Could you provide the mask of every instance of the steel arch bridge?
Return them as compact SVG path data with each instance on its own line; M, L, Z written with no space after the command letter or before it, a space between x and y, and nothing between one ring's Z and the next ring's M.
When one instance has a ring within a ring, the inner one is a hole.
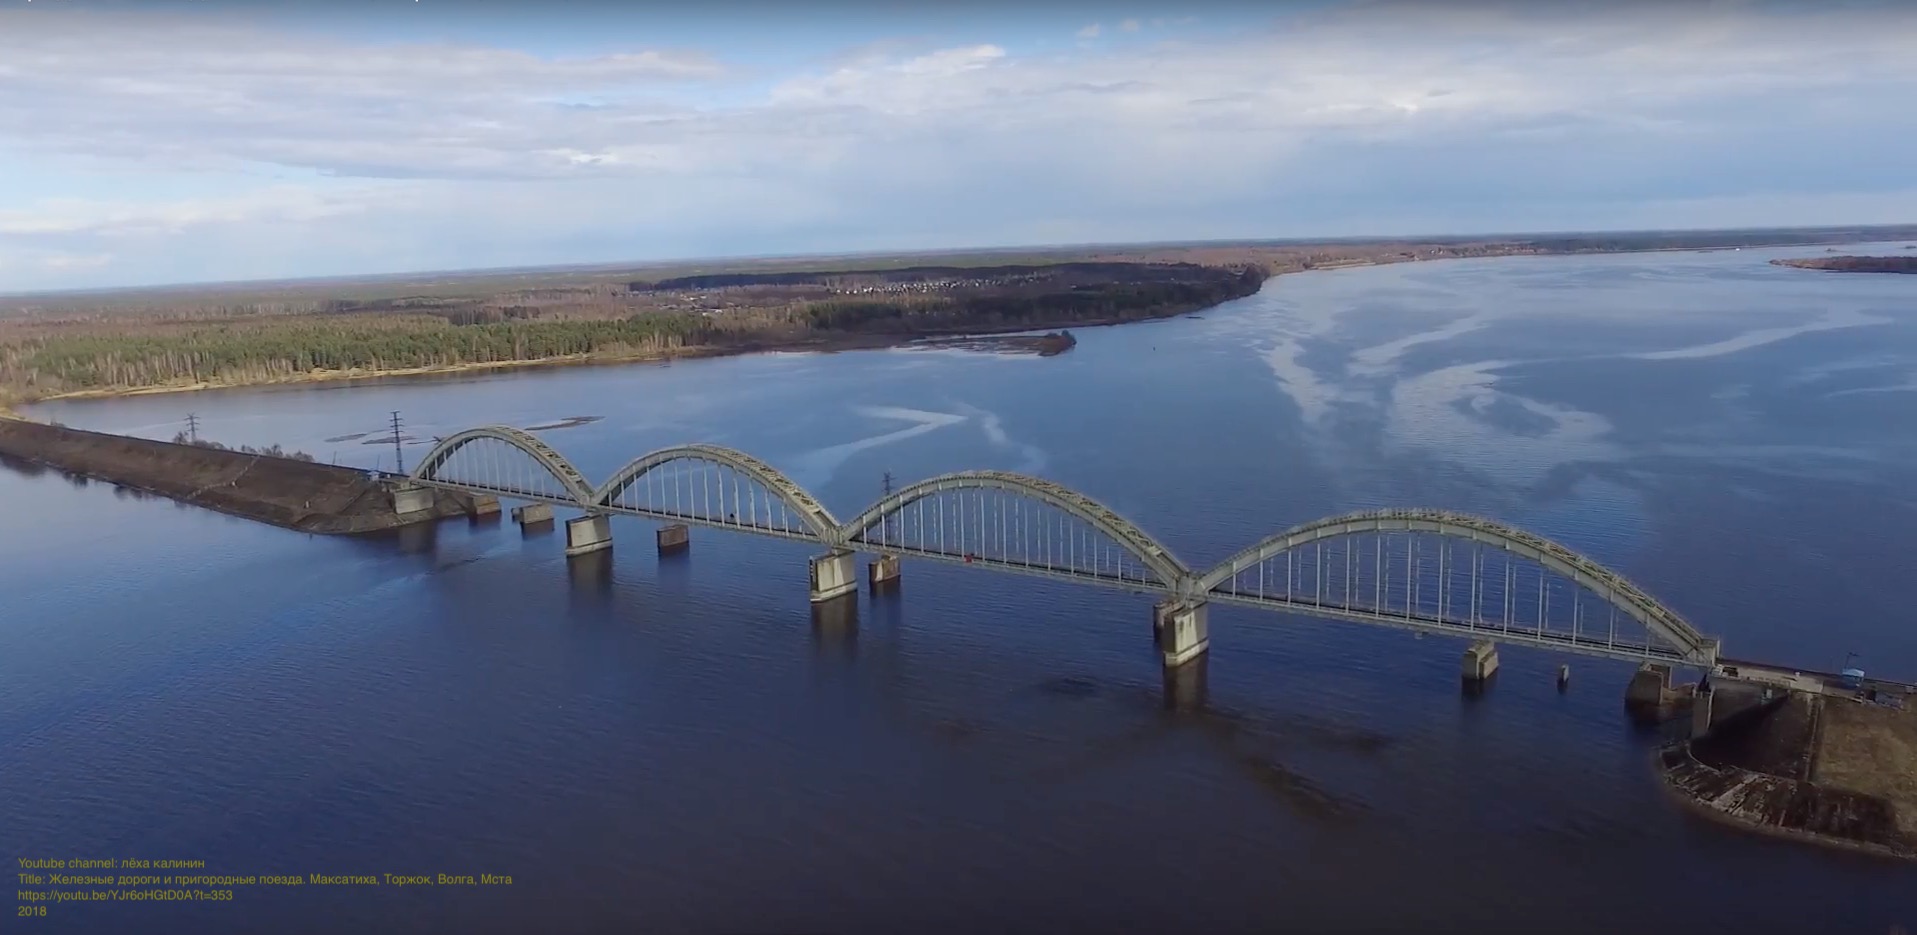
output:
M933 477L897 490L843 523L796 482L755 457L727 448L699 443L665 448L637 457L596 487L562 455L523 429L488 425L442 439L408 476L415 485L570 507L592 514L618 514L822 544L829 549L907 556L1153 593L1190 605L1210 601L1481 640L1539 646L1581 654L1710 670L1717 665L1719 643L1624 577L1563 545L1490 519L1446 511L1406 509L1357 512L1309 522L1271 535L1208 569L1193 569L1133 522L1084 495L1050 481L1005 471L967 471Z

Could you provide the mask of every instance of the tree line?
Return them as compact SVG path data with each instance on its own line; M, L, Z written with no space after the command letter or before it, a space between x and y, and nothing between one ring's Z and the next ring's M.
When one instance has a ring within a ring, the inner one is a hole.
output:
M236 385L282 381L317 372L374 372L586 357L639 357L663 355L686 349L761 347L802 342L813 335L855 333L900 335L1034 329L1100 321L1123 321L1192 311L1255 292L1264 279L1262 271L1192 267L1203 274L1184 280L1081 283L1053 290L999 290L816 300L777 306L702 311L651 311L614 318L554 319L536 317L525 307L404 313L317 314L121 326L64 326L0 335L0 398L29 399L71 391L190 385Z

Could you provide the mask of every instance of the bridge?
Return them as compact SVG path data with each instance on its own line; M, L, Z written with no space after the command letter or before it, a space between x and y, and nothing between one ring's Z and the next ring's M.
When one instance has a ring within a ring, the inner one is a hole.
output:
M1629 698L1668 704L1673 668L1695 669L1714 679L1748 681L1801 690L1822 690L1826 681L1786 667L1720 660L1720 643L1625 577L1561 544L1491 519L1441 510L1399 509L1347 513L1297 525L1255 542L1211 568L1193 568L1134 523L1077 491L1039 478L1003 471L967 471L936 476L898 489L844 522L782 472L743 452L703 443L669 447L641 455L595 486L558 451L524 429L489 425L442 438L409 475L392 477L396 510L425 515L433 489L527 502L515 513L525 522L551 519L553 506L582 512L566 523L567 553L573 556L611 547L611 515L633 516L665 524L658 534L660 549L684 545L690 525L812 543L825 550L811 559L811 601L833 602L857 590L855 553L875 554L868 576L875 587L897 580L901 556L1158 595L1152 620L1167 671L1202 657L1209 645L1207 607L1213 602L1468 639L1463 675L1481 681L1497 669L1496 646L1514 644L1639 663Z

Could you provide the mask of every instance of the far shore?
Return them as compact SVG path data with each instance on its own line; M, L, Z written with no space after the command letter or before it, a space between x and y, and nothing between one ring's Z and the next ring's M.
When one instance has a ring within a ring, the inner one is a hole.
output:
M0 418L27 418L21 410L43 403L64 400L99 400L208 391L357 383L501 371L567 367L623 365L767 353L824 353L904 347L959 337L989 337L1059 330L1055 328L1022 327L969 329L949 332L902 334L850 334L799 341L723 346L692 346L664 352L585 355L466 363L425 367L382 369L315 370L272 379L233 382L212 381L125 388L100 388L70 391L15 401L11 407L0 402ZM1071 323L1067 330L1160 320L1174 316L1155 318L1095 320Z
M1211 310L1186 309L1160 316L1083 321L1004 328L955 329L946 331L905 334L853 333L792 341L773 341L733 346L694 346L664 352L580 355L388 369L315 370L268 379L236 381L210 381L137 387L85 389L11 400L0 399L0 418L28 419L25 411L40 403L67 400L102 400L128 397L224 390L353 383L557 367L620 365L768 353L822 353L903 347L938 338L979 337L1108 326L1165 320ZM1296 268L1268 270L1265 282L1290 273L1328 271L1412 262L1441 262L1446 260L1681 252L1721 252L1743 248L1730 246L1618 248L1539 253L1520 243L1508 251L1451 257L1415 257L1393 252ZM1815 240L1791 243L1767 243L1752 248L1763 249L1829 245L1830 241Z

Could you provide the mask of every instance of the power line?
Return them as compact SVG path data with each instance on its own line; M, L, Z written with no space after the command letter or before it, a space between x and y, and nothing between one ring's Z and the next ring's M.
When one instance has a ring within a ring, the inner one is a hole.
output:
M187 417L188 433L189 442L197 443L198 439L198 421L196 413L190 412Z

